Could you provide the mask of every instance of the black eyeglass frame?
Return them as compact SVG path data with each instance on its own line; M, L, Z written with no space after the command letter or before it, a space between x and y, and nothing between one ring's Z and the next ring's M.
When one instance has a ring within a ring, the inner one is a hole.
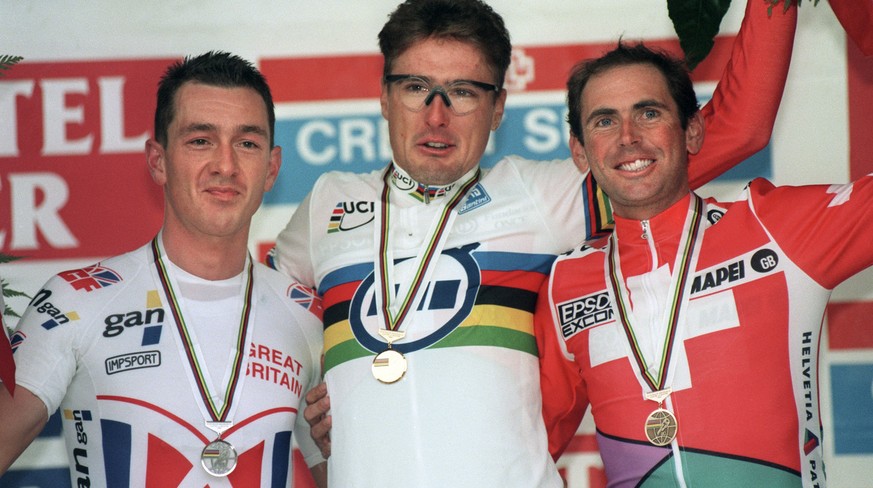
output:
M419 110L425 106L429 106L435 96L439 93L447 107L451 107L452 103L450 98L445 90L445 85L434 85L430 87L430 92L423 102L422 106ZM467 83L489 92L499 93L500 88L493 84L474 80L461 79L457 80L453 80L449 85L456 83ZM394 83L414 78L420 79L426 83L430 84L427 78L419 75L407 74L390 74L383 77L385 84Z

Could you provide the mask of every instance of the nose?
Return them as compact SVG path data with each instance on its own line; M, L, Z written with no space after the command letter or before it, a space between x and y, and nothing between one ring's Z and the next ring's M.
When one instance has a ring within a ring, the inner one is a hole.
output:
M624 146L634 145L640 142L640 133L636 124L631 120L622 121L620 144Z
M214 174L227 175L234 175L238 172L239 164L238 156L233 144L229 142L221 142L218 146L214 154L211 166L211 169Z
M426 122L432 126L444 126L448 124L451 113L451 102L446 93L441 90L431 92L429 96L425 100ZM438 93L439 97L436 96Z

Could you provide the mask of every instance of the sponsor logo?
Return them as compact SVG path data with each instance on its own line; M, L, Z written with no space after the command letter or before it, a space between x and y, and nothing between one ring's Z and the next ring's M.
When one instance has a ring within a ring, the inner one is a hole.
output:
M752 256L750 264L753 269L759 273L767 273L777 269L779 262L779 258L775 251L768 249L761 249Z
M68 282L74 289L87 292L107 287L113 285L122 281L122 277L113 270L97 265L80 269L62 272L58 275Z
M146 351L142 352L127 354L112 357L105 360L105 366L106 374L109 375L132 370L157 367L161 365L161 356L160 351Z
M613 320L613 310L607 291L578 298L558 304L556 307L563 337L567 339L587 328Z
M0 165L3 169L0 179L0 246L4 251L38 260L78 258L113 255L120 249L132 249L151 238L161 221L160 194L153 191L154 183L140 165L144 144L150 133L155 104L154 86L173 58L70 62L58 61L21 63L4 78L0 90L4 102L0 104ZM119 207L118 201L140 202L140 205ZM93 175L112 175L97 178Z
M165 312L163 308L158 307L141 311L133 311L109 315L104 318L105 329L102 336L109 338L115 337L123 333L126 329L136 327L144 327L142 343L143 346L153 345L159 343L161 332L165 318Z
M469 192L465 201L458 211L459 214L463 214L485 205L491 201L491 198L485 190L481 183L477 183Z
M471 312L481 283L480 270L471 253L480 245L476 243L458 248L444 250L440 258L440 266L436 268L431 279L420 292L421 300L410 313L406 320L427 322L436 325L434 332L419 339L394 345L394 349L406 353L426 348L434 344L456 329ZM349 322L356 340L365 348L374 352L381 352L385 347L385 342L379 337L375 337L369 333L383 327L376 305L374 279L374 274L370 273L361 283L352 298L349 310ZM415 266L414 260L409 258L395 261L397 267ZM398 271L396 275L402 275L404 271ZM402 288L399 283L396 288Z
M40 325L47 330L49 330L60 325L65 324L73 320L80 320L77 312L73 311L66 313L63 312L53 305L48 299L52 294L51 290L41 289L34 297L31 303L31 307L39 313L47 315L51 317Z
M77 486L91 486L89 472L87 443L88 445L88 435L85 422L92 422L92 417L91 412L87 410L75 410L65 409L63 413L65 420L74 422L77 446L72 449L73 468L77 477Z
M804 451L807 456L811 454L820 444L819 439L815 434L810 431L811 430L806 429L805 434L804 447Z
M710 223L713 224L717 223L724 216L725 212L723 209L718 208L714 208L707 212L707 218Z
M375 206L374 202L365 201L337 202L329 220L328 229L328 234L332 233L353 230L368 224L374 220L375 212Z
M695 276L692 284L691 293L693 294L697 293L718 287L725 283L732 283L741 280L745 277L745 265L744 261L740 260L715 269L700 275Z
M527 85L535 80L535 58L528 56L522 48L513 48L511 56L511 64L506 74L505 89L516 91L524 91Z

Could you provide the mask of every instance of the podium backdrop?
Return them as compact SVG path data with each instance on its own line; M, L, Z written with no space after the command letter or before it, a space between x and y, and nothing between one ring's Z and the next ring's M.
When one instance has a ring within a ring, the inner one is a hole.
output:
M273 89L277 108L276 142L283 147L284 160L277 186L267 196L252 228L251 250L261 258L319 174L329 170L367 171L384 166L390 157L386 124L380 115L378 100L381 63L375 36L399 0L174 1L88 0L0 1L0 53L26 57L0 79L0 252L27 257L17 263L0 265L0 274L15 288L33 295L51 274L139 247L154 235L161 223L162 195L145 170L144 143L151 133L157 80L168 64L184 55L224 49L246 57L262 69ZM873 57L866 58L847 37L827 2L803 2L790 75L770 146L700 192L730 199L752 176L767 176L779 184L840 183L873 171ZM572 64L608 49L622 35L679 50L664 0L493 0L490 4L504 16L515 45L505 120L491 141L484 165L512 153L535 159L568 158L563 86ZM820 372L822 417L825 421L827 470L832 487L873 486L873 272L866 271L836 290L826 318ZM55 420L0 481L0 487L68 485L65 448L59 435L60 423ZM589 419L559 464L570 488L603 486L602 473ZM707 100L725 64L746 3L734 0L711 55L693 74L701 100ZM15 298L9 302L20 314L28 300Z

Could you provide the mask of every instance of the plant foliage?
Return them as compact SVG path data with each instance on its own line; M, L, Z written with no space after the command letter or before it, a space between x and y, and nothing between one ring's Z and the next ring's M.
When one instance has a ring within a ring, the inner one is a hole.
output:
M731 0L667 0L668 12L686 59L686 63L692 71L710 52L714 44L714 39L719 31L720 24L731 3ZM782 4L785 12L792 4L801 5L802 0L764 0L769 4L768 14L772 15L773 8ZM811 0L814 6L818 4L820 0Z
M0 76L4 76L3 72L8 70L15 64L21 61L24 58L20 56L6 55L0 55Z

